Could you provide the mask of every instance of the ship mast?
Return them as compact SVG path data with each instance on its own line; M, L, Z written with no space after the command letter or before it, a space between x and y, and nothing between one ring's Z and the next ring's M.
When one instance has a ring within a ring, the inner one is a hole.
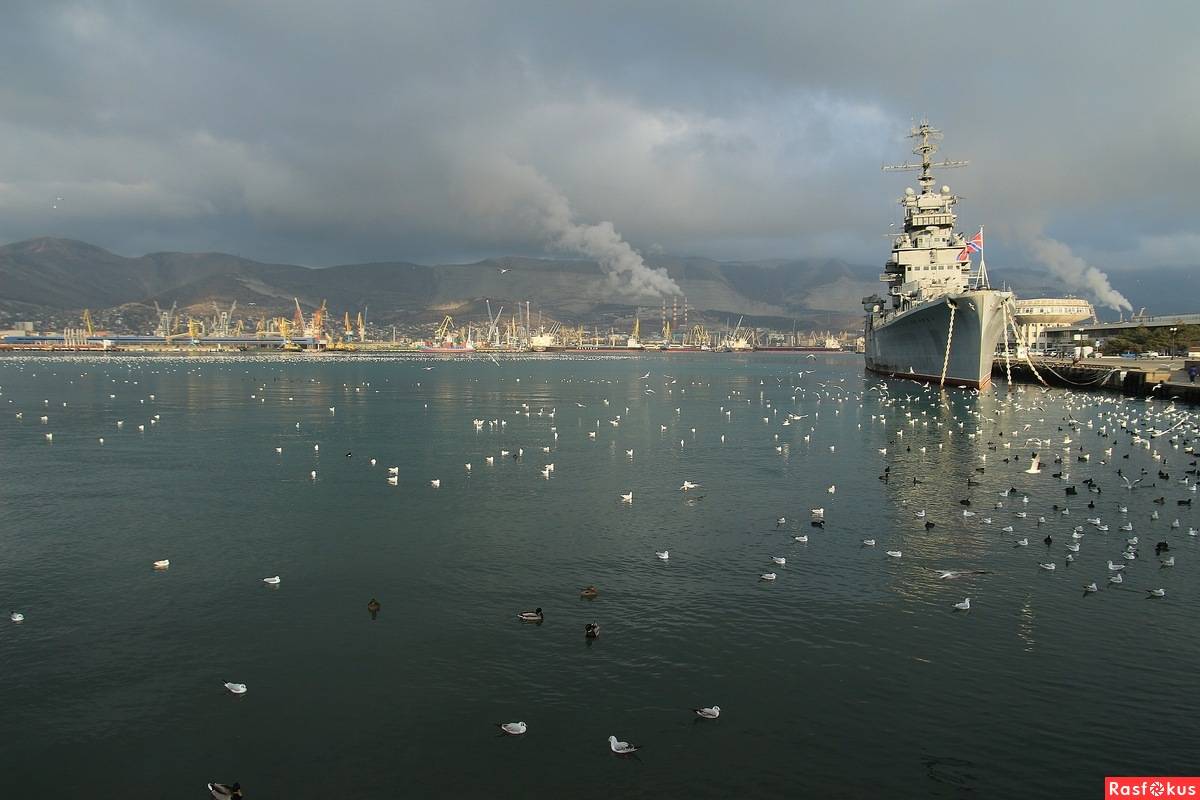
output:
M921 157L921 164L906 163L899 165L885 165L880 168L884 171L921 171L918 181L922 194L929 194L934 180L930 168L954 168L968 166L968 161L949 160L933 163L930 157L939 150L936 141L943 139L942 131L932 127L926 118L911 128L907 138L919 140L912 153Z

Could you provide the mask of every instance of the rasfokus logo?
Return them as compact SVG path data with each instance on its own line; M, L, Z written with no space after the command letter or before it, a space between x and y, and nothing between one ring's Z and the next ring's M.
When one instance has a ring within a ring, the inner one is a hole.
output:
M1141 776L1137 777L1105 777L1105 799L1120 798L1200 798L1200 777L1176 777L1158 776L1154 777Z

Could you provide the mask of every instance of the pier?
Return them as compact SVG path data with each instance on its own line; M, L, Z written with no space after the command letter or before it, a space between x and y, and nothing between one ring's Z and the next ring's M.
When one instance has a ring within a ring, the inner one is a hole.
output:
M1117 392L1127 396L1144 397L1153 396L1196 404L1200 404L1200 377L1195 384L1191 382L1188 373L1190 367L1200 368L1200 359L1188 358L1131 359L1127 358L1092 358L1079 360L1041 357L1027 361L1014 356L1010 362L1013 381L1081 390ZM1007 370L1004 358L999 356L993 363L993 381L1006 380Z

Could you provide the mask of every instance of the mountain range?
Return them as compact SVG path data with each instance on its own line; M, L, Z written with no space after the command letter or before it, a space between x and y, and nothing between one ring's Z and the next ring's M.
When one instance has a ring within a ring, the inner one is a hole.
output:
M365 311L371 325L417 331L448 314L462 322L485 320L488 301L494 313L505 307L506 314L528 301L533 312L568 324L625 325L638 314L656 330L661 298L631 299L617 292L601 267L592 261L516 257L494 258L467 264L421 265L399 261L351 264L317 268L259 262L228 254L163 252L128 258L81 241L41 237L0 247L0 328L25 319L47 326L69 324L87 307L100 324L115 330L146 331L155 325L155 302L166 308L175 303L183 314L207 317L237 301L238 317L291 316L296 299L307 312L326 301L333 317ZM686 295L690 322L726 322L745 315L747 324L779 328L852 330L861 326L861 297L879 290L878 268L829 259L810 259L721 262L702 257L647 256L647 265L665 270ZM1113 281L1138 307L1154 297L1179 297L1178 287L1192 280L1187 272L1155 270L1113 274ZM1027 297L1063 294L1063 286L1041 270L993 269L993 283L1003 283ZM682 309L683 297L666 299L668 310L674 301ZM1161 308L1164 313L1189 309Z

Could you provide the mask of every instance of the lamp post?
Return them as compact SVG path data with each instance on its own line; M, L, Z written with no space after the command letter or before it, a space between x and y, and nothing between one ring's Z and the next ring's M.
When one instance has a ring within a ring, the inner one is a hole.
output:
M1173 357L1176 355L1176 335L1178 328L1176 327L1170 327L1169 331L1171 335L1171 351L1170 356Z

